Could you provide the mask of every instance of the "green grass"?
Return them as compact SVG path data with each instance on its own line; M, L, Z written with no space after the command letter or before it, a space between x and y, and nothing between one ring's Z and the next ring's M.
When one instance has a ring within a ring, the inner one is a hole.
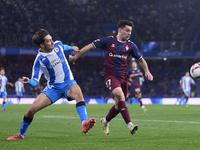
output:
M138 124L139 128L137 134L133 136L130 133L125 123L120 114L110 122L110 134L107 136L103 134L101 121L99 120L107 114L112 105L108 104L91 105L87 105L88 118L95 117L97 120L96 124L86 136L81 133L81 126L79 118L74 105L69 105L65 104L61 105L53 105L42 110L37 113L36 114L33 121L28 130L24 140L6 141L7 137L11 136L19 132L19 128L24 115L30 105L18 105L8 104L6 107L6 112L0 112L0 149L3 150L75 150L92 150L90 149L99 150L174 150L200 150L200 119L199 106L192 106L186 107L182 105L174 105L170 106L162 105L146 105L148 111L144 113L138 105L126 105L128 106L133 123Z

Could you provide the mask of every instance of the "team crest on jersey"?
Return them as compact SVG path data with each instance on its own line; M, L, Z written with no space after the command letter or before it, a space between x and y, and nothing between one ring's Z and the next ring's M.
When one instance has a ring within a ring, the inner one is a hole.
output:
M56 47L54 48L57 53L59 50L59 49L60 48Z
M126 51L128 51L129 50L129 46L128 45L125 47Z

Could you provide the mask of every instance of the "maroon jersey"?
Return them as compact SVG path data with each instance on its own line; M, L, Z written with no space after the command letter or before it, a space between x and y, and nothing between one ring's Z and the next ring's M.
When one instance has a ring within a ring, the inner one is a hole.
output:
M131 86L136 85L140 85L140 75L141 71L138 69L131 69L133 68L129 69L127 73L129 77L132 73L134 76L133 78L132 76L133 83L132 81Z
M129 40L128 40L124 42L117 40L117 38L116 36L112 36L110 37L104 37L100 39L93 41L92 43L95 48L97 48L105 50L106 52L104 60L104 67L103 74L119 76L123 77L123 78L127 76L126 70L127 68L128 56L130 55L135 58L140 58L142 57L142 53L138 50L138 48L134 43Z

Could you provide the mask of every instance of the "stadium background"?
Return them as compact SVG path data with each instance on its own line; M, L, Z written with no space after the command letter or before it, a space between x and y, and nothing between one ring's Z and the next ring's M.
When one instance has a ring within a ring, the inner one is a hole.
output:
M200 1L196 0L170 0L166 1L158 0L100 0L62 0L58 1L54 0L49 1L45 0L35 2L34 0L2 0L0 4L1 8L0 13L0 54L0 66L4 67L9 81L13 83L20 77L25 76L31 77L32 65L37 53L37 48L31 43L32 36L38 29L43 28L47 29L55 40L60 40L64 43L70 45L76 45L80 48L98 38L110 35L115 35L117 31L115 26L120 19L127 19L133 21L135 26L131 38L143 53L145 58L154 77L154 81L152 82L146 80L143 85L142 92L144 98L181 98L182 92L179 83L180 78L184 75L185 71L189 71L190 66L194 63L199 61L200 39L200 17L199 13L200 9ZM85 98L99 98L108 99L112 97L106 88L101 77L103 65L103 52L99 50L95 50L88 53L77 61L75 65L70 64L75 79L80 86L83 92ZM28 85L25 85L26 92L23 97L30 98L36 97L36 90ZM199 88L199 81L196 80L196 84L193 88L193 97L200 97ZM14 88L7 87L8 98L15 98ZM43 77L40 82L41 86L46 87L45 79Z

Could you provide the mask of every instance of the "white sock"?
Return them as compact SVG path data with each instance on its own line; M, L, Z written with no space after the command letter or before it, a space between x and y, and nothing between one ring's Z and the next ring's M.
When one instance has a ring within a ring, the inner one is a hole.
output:
M133 124L134 123L130 122L127 124L129 129L131 129L129 128L133 126Z
M104 118L104 123L108 124L107 123L109 122L105 119L107 118Z

